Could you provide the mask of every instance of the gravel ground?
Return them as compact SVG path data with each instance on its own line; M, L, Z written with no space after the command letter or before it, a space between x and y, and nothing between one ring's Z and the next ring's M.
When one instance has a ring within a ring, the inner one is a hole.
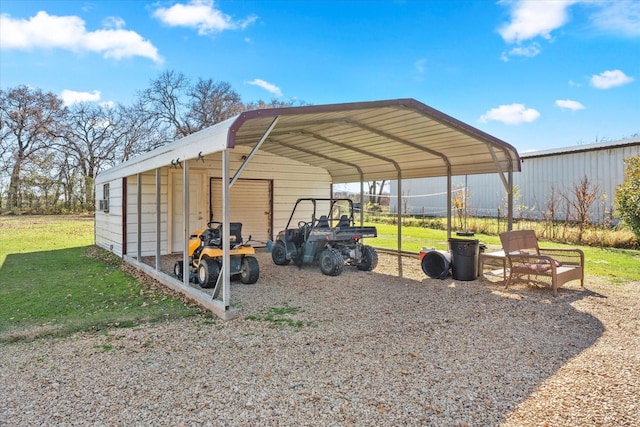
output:
M261 278L256 285L232 284L232 304L240 310L240 318L228 322L202 317L70 337L4 344L0 348L0 426L58 425L267 426L496 426L551 426L640 425L640 284L611 285L588 276L585 290L571 283L554 298L549 290L520 283L504 292L499 281L491 278L468 282L426 279L416 259L404 258L404 278L398 277L396 258L382 254L375 272L361 272L347 267L341 277L324 277L316 266L274 266L268 254L260 253Z

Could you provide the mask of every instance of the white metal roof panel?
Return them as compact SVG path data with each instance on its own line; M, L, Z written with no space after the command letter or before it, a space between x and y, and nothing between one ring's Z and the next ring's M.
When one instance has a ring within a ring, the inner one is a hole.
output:
M241 145L254 147L277 117L277 123L259 149L270 153L326 169L335 183L385 179L433 177L439 176L520 171L520 161L517 151L511 145L413 99L393 100L267 109L249 111L128 161L100 174L96 182L104 182L119 176L126 176L189 159Z

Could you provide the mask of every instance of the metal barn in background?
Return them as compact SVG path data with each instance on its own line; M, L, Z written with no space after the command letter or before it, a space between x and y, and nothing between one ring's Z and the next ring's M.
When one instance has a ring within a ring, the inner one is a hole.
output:
M597 188L598 197L591 210L592 222L599 223L610 220L613 207L616 187L622 183L624 178L624 159L640 154L640 137L620 140L548 150L525 153L521 154L521 173L514 175L514 217L541 218L548 209L549 201L554 197L560 201L556 213L556 219L560 220L565 218L566 209L562 199L563 194L571 197L574 189L586 176L592 190ZM397 181L391 182L390 191L391 198L390 202L391 212L397 212L399 205L402 213L437 217L446 216L447 208L447 195L441 190L445 184L444 177L402 180L402 194L398 195ZM504 216L506 207L506 193L497 175L481 174L479 175L460 175L452 177L453 192L460 191L460 200L467 200L468 215L488 217Z

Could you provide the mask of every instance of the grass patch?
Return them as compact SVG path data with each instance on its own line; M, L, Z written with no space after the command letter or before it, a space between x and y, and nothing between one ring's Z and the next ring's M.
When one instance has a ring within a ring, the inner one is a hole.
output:
M570 245L541 241L540 247L577 247L583 250L585 254L585 268L586 274L607 278L611 283L622 283L628 281L640 281L640 251L627 249L601 248L589 246ZM402 247L403 251L419 252L422 247L434 248L440 250L446 250L448 246L447 231L410 226L402 226ZM396 250L398 246L397 241L397 225L371 223L367 224L377 226L378 238L366 239L367 244L377 247ZM472 238L489 245L490 250L498 250L502 247L498 236L476 233Z
M311 326L311 322L304 322L300 320L293 319L291 316L295 315L300 311L300 307L293 307L286 304L281 307L269 307L266 311L259 314L246 316L246 320L263 321L272 323L275 325L284 325L296 328L301 328L305 326Z
M93 245L93 217L18 217L3 217L0 226L0 342L5 342L49 336L55 337L66 336L77 331L98 331L106 328L129 327L145 322L152 322L196 315L202 311L160 290L141 283L121 269L121 259Z

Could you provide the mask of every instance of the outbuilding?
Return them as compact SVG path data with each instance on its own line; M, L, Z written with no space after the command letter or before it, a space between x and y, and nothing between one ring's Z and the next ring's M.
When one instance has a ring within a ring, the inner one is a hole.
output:
M168 286L186 294L223 318L231 318L229 272L222 268L222 298L214 299L189 283L187 274L182 281L160 270L161 257L173 253L186 253L190 233L213 219L222 222L224 230L229 230L230 219L243 223L243 234L266 244L286 223L295 201L302 197L331 198L333 184L359 182L371 180L395 180L401 185L402 179L447 176L446 192L451 193L451 176L490 173L498 174L507 195L512 195L513 172L521 170L518 152L509 144L413 99L392 100L268 109L249 111L137 157L99 174L96 180L95 240L97 245L118 255ZM398 221L398 250L402 248L401 221ZM227 247L224 251L223 265L228 265L229 255ZM155 258L155 266L141 261L145 257Z

